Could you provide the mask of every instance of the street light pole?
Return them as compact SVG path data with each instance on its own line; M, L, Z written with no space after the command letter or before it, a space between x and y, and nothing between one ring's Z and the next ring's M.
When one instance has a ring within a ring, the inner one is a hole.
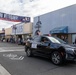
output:
M41 23L42 24L40 20L40 17L38 15L38 22L36 24L35 28L38 28L38 31L41 27Z
M40 33L41 24L42 24L40 20L40 16L38 16L38 20L36 24L35 28L37 28L36 32L35 33L37 36L39 31Z
M16 29L17 29L16 25L13 25L13 29L15 30L15 43L17 39L16 38Z

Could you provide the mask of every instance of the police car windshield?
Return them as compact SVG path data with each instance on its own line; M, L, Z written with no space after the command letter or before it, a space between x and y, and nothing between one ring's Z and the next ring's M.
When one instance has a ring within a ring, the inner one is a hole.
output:
M47 37L54 43L60 43L58 44L62 43L64 44L67 43L62 40L56 37Z

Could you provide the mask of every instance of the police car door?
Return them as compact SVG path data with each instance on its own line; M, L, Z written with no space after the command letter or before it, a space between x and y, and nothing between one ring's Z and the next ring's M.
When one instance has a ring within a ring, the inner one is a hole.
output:
M35 36L33 39L31 46L32 49L34 53L39 53L38 45L40 44L40 38L42 37L39 36Z
M44 55L48 54L48 52L50 52L49 44L50 44L49 40L45 37L41 37L41 40L39 45L38 43L38 48L40 53ZM44 41L44 39L45 39L45 40Z

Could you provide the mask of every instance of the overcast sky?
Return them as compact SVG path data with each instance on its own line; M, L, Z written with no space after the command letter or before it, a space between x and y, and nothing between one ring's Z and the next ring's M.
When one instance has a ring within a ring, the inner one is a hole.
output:
M0 12L9 14L23 16L32 17L32 18L39 15L47 13L52 11L66 7L71 5L76 4L76 0L0 0ZM7 28L13 25L13 24L17 24L19 22L14 22L8 21L0 20L0 30L3 28Z

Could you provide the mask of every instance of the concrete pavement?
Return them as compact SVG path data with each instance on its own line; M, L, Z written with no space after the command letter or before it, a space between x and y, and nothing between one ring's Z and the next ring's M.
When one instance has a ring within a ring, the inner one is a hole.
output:
M0 64L0 75L11 75L4 67Z

